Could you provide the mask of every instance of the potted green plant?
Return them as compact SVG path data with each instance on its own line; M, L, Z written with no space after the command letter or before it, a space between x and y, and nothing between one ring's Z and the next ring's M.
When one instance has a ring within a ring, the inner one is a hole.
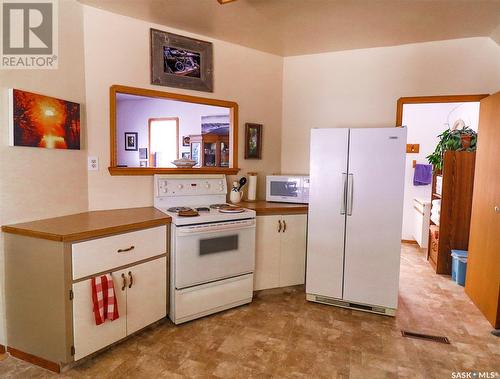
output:
M442 134L438 135L439 141L433 153L426 157L429 163L433 165L436 170L442 170L444 152L448 150L455 151L476 151L477 134L474 130L467 126L460 129L446 129Z

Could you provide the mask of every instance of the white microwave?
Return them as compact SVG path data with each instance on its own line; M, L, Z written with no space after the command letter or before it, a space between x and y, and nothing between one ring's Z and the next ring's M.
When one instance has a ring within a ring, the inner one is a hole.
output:
M309 203L309 176L293 176L289 175L277 176L266 176L266 201L275 202L300 203Z

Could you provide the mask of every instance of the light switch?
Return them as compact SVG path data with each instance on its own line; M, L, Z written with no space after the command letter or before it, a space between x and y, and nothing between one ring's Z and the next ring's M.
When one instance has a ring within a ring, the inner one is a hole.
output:
M98 158L94 156L89 156L88 159L88 170L91 171L96 171L99 169L98 162Z

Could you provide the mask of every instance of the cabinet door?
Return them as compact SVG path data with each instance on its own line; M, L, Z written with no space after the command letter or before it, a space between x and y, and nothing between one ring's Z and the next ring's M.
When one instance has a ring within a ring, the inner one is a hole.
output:
M127 334L130 334L166 316L167 296L167 290L166 257L153 260L125 269L129 285L127 289Z
M113 279L119 314L119 318L113 321L106 320L102 325L96 325L93 310L93 306L91 284L91 279L86 280L79 282L73 284L73 325L75 353L74 359L77 360L86 356L119 340L126 336L126 292L127 288L122 289L123 283L122 274L125 275L126 271L118 271L111 274Z
M281 216L256 216L256 259L254 277L254 290L279 287L280 247L280 233L278 232Z
M307 219L307 215L303 214L299 215L292 215L282 216L282 220L284 228L281 234L281 248L280 271L280 287L304 284L305 276L306 239Z

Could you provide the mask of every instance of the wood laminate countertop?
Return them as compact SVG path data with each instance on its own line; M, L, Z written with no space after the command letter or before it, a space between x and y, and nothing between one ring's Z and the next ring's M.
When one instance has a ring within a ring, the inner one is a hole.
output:
M171 217L158 210L153 207L144 207L142 208L135 208L86 212L77 214L11 225L2 226L3 232L56 241L71 242L125 232L168 224L171 222Z
M292 214L307 214L308 210L308 205L306 204L278 203L280 202L269 202L262 200L258 200L256 201L243 201L237 204L239 206L250 209L255 210L257 215L269 215Z

